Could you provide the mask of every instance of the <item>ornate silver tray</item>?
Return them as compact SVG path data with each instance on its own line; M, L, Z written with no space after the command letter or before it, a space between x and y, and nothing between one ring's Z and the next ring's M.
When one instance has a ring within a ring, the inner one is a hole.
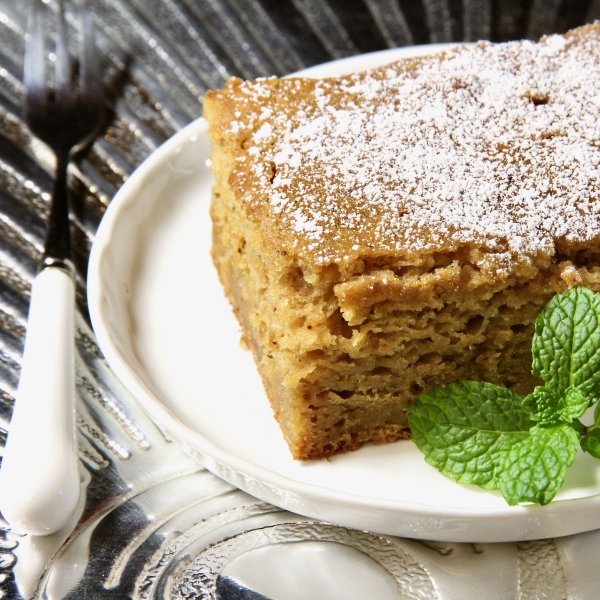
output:
M201 114L202 96L207 89L221 86L231 74L247 78L284 74L336 58L390 47L433 42L515 39L562 31L600 17L598 0L499 2L481 0L95 0L94 9L111 101L105 133L71 171L71 185L78 199L73 216L78 281L77 378L79 395L78 418L81 470L85 496L71 525L48 538L21 537L0 520L0 598L213 598L230 599L369 598L476 599L596 599L595 557L600 549L600 532L520 544L449 544L393 538L314 521L263 503L224 483L187 457L140 409L110 371L98 348L86 314L85 281L87 258L97 225L112 196L137 165L170 135ZM5 441L19 371L30 287L41 248L53 165L50 152L30 135L21 118L21 77L27 2L0 0L0 440Z

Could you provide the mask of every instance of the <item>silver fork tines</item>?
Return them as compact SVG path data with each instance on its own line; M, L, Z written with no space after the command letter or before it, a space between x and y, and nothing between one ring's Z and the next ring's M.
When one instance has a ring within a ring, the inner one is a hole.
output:
M59 7L57 25L57 34L55 46L55 87L56 101L61 102L66 101L68 97L70 85L70 77L71 73L70 62L66 40L64 13L62 2L59 2Z
M41 0L33 0L33 9L29 18L24 68L24 82L26 90L25 112L28 123L34 134L51 146L55 152L64 154L82 146L96 130L101 121L105 100L99 58L95 46L93 21L87 0L81 0L78 10L79 38L79 77L77 86L72 79L72 63L68 54L67 31L63 3L59 0L56 13ZM45 34L47 23L55 23L54 79L47 77L46 68L47 56ZM52 123L58 116L61 121L53 128ZM45 118L49 110L52 114L53 119ZM45 122L42 126L37 116L42 117Z

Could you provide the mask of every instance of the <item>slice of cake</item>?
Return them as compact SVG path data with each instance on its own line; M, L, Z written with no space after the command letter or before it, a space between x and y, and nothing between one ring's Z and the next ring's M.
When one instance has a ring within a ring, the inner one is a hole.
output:
M531 344L535 317L553 294L579 283L600 292L600 24L539 41L460 47L440 55L407 59L365 73L322 80L298 79L230 80L222 91L207 92L204 109L213 148L212 163L216 179L211 210L214 227L214 261L252 351L274 411L295 459L313 459L355 449L365 442L389 442L408 436L406 409L423 391L462 379L489 381L527 394L537 382L531 374Z

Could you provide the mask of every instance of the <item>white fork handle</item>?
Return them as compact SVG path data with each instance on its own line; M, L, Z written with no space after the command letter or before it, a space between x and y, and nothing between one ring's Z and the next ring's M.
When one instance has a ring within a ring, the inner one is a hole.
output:
M66 524L78 505L80 486L75 420L76 414L74 368L74 312L75 292L73 278L60 268L47 267L38 274L33 284L23 361L13 414L0 472L0 510L7 521L17 530L36 535L43 535L55 532Z

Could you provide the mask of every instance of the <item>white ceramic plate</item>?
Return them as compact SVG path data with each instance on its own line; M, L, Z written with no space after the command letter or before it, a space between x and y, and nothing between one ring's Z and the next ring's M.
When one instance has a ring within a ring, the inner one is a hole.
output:
M356 528L409 537L449 541L494 542L561 536L600 527L600 462L581 453L555 501L546 507L532 506L508 507L499 494L453 483L427 464L412 442L405 441L379 446L368 445L355 452L309 463L293 461L270 408L250 353L240 347L240 329L224 296L210 257L211 224L208 213L212 175L206 164L210 151L204 120L195 121L164 144L139 167L113 200L100 226L90 260L88 290L92 322L101 347L113 370L153 419L175 436L190 454L216 474L249 493L294 512ZM430 52L436 47L384 51L329 63L303 72L311 76L330 76L376 66L403 55Z

